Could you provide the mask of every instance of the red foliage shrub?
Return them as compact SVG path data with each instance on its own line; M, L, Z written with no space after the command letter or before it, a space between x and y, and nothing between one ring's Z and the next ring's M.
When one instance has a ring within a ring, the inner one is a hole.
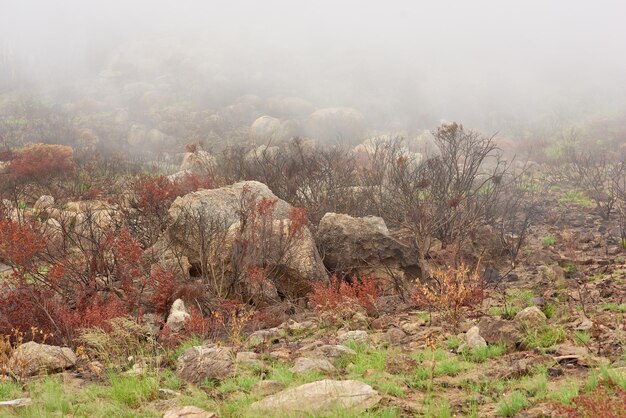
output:
M609 387L603 386L599 386L588 393L576 396L571 401L569 405L555 404L554 407L556 412L561 416L571 418L626 418L626 390L615 384L609 383Z
M154 306L154 310L156 313L163 314L167 313L170 304L174 301L175 283L174 273L166 271L162 267L158 267L152 271L150 277L151 286L153 289L153 293L150 301Z
M309 300L317 312L328 312L333 311L344 305L348 307L357 305L363 308L370 314L374 313L376 309L375 304L376 300L379 296L379 292L374 279L366 277L361 278L353 277L351 281L339 280L335 274L331 279L329 283L314 283L312 292L309 296Z
M70 146L43 144L35 144L23 148L17 152L14 158L10 161L9 168L9 172L13 179L26 182L31 181L39 181L43 179L47 179L75 173L76 165L73 158L73 150Z
M188 173L175 180L171 180L165 176L140 176L136 181L133 187L134 192L137 196L137 206L149 215L153 215L163 213L171 204L175 198L200 189L207 189L215 187L215 182L212 176L208 174L203 176L193 173Z
M25 223L24 224L5 219L0 221L0 259L23 273L30 271L35 267L34 259L45 247L45 239L35 230L31 224Z

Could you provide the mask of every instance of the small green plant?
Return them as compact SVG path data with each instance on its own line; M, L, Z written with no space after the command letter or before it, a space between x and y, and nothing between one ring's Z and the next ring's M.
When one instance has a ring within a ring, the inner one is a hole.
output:
M465 360L476 363L483 363L488 359L493 357L497 357L503 354L507 351L506 345L502 344L497 344L495 345L490 345L479 347L469 350L470 349L464 350L462 354Z
M548 381L546 373L542 373L532 376L527 376L520 380L520 386L529 396L539 398L545 397L547 393L547 385Z
M446 347L450 350L454 350L458 349L461 345L462 343L462 339L457 336L454 335L449 337L446 341Z
M524 344L526 347L533 348L537 347L542 348L549 348L554 346L559 343L564 341L566 337L566 334L564 329L560 327L546 325L539 328L526 329L526 334L524 338Z
M497 412L498 416L505 417L513 417L526 407L529 403L527 397L523 392L519 391L514 391L507 397L502 399L497 405Z
M592 338L590 334L584 331L574 331L573 336L574 341L578 346L582 345L586 346L587 345L591 342Z
M570 262L566 262L562 267L564 272L567 276L571 276L577 273L578 269L576 265L574 263Z
M622 239L620 240L618 245L620 249L625 250L626 248L626 239Z
M615 303L604 303L600 305L603 310L621 313L626 313L626 303L619 304Z
M556 305L552 304L554 303L547 302L543 307L541 310L545 314L547 319L551 319L553 316L556 310Z
M543 246L552 246L556 244L556 240L554 236L550 235L549 235L542 238L542 242Z

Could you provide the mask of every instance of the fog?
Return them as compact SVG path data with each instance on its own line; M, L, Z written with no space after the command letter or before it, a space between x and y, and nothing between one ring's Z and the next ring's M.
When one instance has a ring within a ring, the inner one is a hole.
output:
M416 132L436 126L441 120L456 120L484 130L516 132L515 126L530 125L552 117L572 120L621 114L626 103L626 3L619 1L404 1L295 1L281 0L220 2L216 1L0 1L0 93L20 91L36 92L57 103L88 97L124 108L129 83L165 84L178 101L190 101L198 107L216 108L236 103L241 96L254 95L264 100L273 97L299 97L313 104L314 108L351 106L363 113L371 131Z

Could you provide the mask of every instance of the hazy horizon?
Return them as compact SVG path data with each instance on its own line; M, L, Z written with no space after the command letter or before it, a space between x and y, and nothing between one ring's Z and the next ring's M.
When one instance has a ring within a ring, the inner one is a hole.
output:
M377 129L424 129L441 120L456 120L483 128L500 130L499 120L512 118L522 123L555 114L569 119L623 112L626 104L626 56L624 52L626 4L615 1L537 1L515 2L489 1L398 1L384 2L331 1L301 2L272 0L264 2L162 2L1 1L0 10L0 47L2 92L21 90L44 92L60 100L85 96L109 101L120 93L110 80L122 73L124 82L167 83L183 98L208 106L227 106L246 94L264 98L297 96L311 102L316 108L344 106L357 108Z

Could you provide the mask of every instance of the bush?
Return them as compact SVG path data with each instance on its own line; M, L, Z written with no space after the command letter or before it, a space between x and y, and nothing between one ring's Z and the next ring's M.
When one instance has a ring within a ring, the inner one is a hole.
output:
M412 298L419 308L426 308L443 313L446 320L450 320L456 328L463 316L463 309L467 308L472 309L482 302L483 296L483 281L478 273L478 267L472 271L466 265L462 264L458 268L450 267L446 269L437 269L432 272L428 283L422 283L418 282Z
M560 415L572 418L593 418L597 417L610 418L626 418L626 389L614 385L608 382L608 385L596 387L588 393L576 396L571 400L569 405L555 404L555 411Z
M359 279L355 276L350 280L341 280L335 274L328 283L314 283L312 292L309 296L309 302L318 313L331 313L335 312L340 314L340 311L354 309L358 310L363 309L369 314L375 313L376 309L375 303L379 293L374 279L365 277Z

